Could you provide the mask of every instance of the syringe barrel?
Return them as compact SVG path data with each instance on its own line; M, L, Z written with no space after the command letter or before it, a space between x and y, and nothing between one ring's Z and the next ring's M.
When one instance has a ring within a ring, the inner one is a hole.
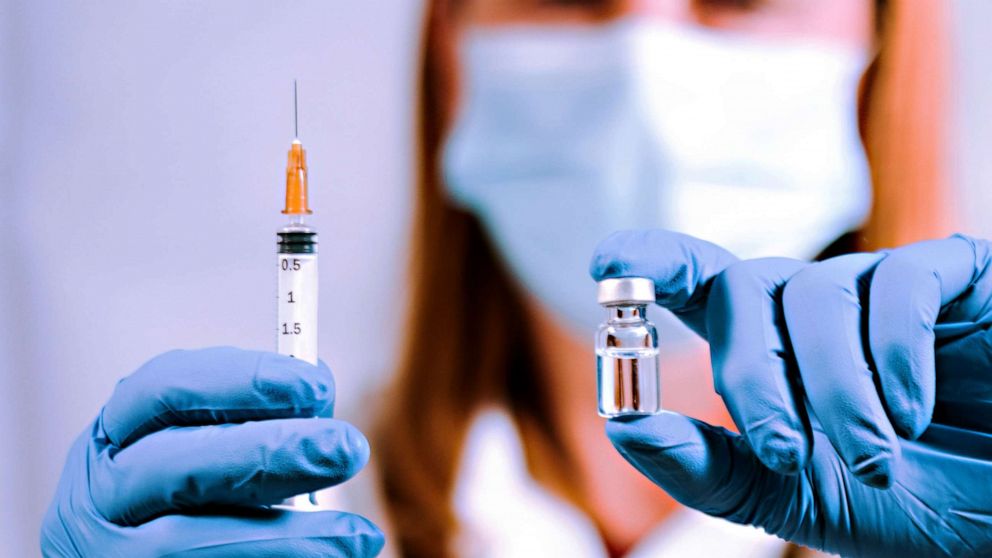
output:
M278 232L278 244L277 266L278 282L277 351L281 354L289 355L316 365L318 356L318 284L317 233L310 228L298 227L299 231L286 228Z
M317 232L297 221L277 232L277 274L278 278L277 297L277 353L291 356L308 362L314 365L318 365L318 289ZM314 511L318 509L315 494L302 494L287 499L280 505L299 511Z

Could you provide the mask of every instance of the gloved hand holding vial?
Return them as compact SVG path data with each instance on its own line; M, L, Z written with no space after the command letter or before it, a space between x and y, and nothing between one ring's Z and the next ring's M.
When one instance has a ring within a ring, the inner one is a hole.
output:
M854 253L813 263L786 258L739 259L716 244L661 229L616 232L598 246L590 270L609 300L633 305L650 297L634 295L632 275L651 278L654 300L709 342L715 384L740 434L675 412L607 421L606 432L613 444L632 465L683 504L733 522L757 526L790 541L846 556L988 556L992 545L992 492L988 480L992 475L992 408L989 403L992 385L992 242L960 235L873 253ZM630 407L607 401L614 416L630 413ZM629 305L623 315L637 324Z

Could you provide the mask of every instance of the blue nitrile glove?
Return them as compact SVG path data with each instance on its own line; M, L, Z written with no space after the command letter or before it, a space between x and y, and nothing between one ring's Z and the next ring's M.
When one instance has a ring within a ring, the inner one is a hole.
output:
M331 418L335 391L330 371L287 356L229 348L214 348L194 351L172 351L157 357L120 382L98 418L72 446L56 494L42 525L41 548L45 557L155 557L164 556L231 557L314 556L363 557L376 555L385 542L377 527L360 516L339 512L296 512L265 508L285 498L340 483L357 473L369 459L369 446L364 436L351 425Z
M657 301L710 342L715 383L742 435L673 413L607 423L606 432L619 451L639 470L683 504L738 523L755 525L792 542L849 556L992 556L992 391L992 285L989 242L958 236L873 254L853 254L811 264L785 259L738 260L720 247L694 238L666 231L626 231L611 236L598 247L591 266L593 278L644 276L655 280Z

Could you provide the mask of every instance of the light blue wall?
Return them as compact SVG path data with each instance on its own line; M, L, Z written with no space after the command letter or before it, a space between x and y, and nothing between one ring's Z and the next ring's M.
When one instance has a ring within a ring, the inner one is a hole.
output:
M19 423L16 409L12 404L14 389L14 342L6 317L12 315L13 306L11 294L14 286L6 264L0 263L0 501L12 503L24 495L18 488L27 466L26 461L19 456L20 446L14 442L13 428ZM15 31L12 0L0 0L0 262L8 262L12 244L12 206L9 202L13 179L9 154L13 137L12 119L14 115L14 82L12 69L13 53L11 48ZM37 554L36 545L32 546L31 533L35 526L18 504L0 506L0 540L4 541L0 553L7 549L12 556L31 556Z
M959 208L964 217L964 230L992 239L992 137L992 53L992 3L987 0L957 0L954 4L953 20L956 27L955 57L957 80L955 89L954 124L951 145L956 182L960 190Z

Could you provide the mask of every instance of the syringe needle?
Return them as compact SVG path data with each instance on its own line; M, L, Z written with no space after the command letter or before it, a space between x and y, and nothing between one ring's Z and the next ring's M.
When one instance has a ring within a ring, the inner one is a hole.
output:
M305 216L312 214L308 206L306 152L298 137L298 83L294 78L294 137L287 155L285 209L281 212L286 215L288 222L277 231L278 243L278 264L277 349L280 354L303 360L317 367L318 361L318 290L317 232L304 222ZM284 501L281 505L297 511L313 511L319 509L315 494L299 494Z
M283 213L290 216L294 219L299 219L304 215L308 215L312 213L308 207L307 188L307 175L306 154L302 144L298 138L298 108L297 95L298 89L297 80L294 79L294 133L295 137L291 144L288 154L286 176L286 204Z

